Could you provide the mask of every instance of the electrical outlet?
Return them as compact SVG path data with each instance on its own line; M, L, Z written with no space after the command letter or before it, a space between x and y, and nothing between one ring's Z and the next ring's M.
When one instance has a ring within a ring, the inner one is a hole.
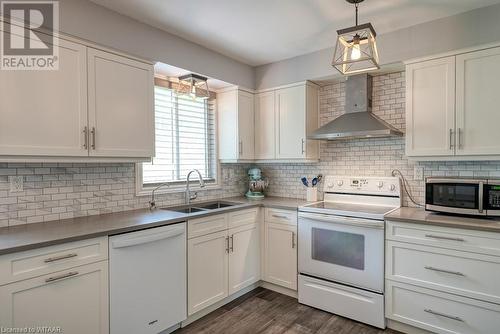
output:
M23 185L24 179L23 181L23 176L9 176L10 190L10 192L22 192L23 190Z
M424 167L419 166L415 166L414 169L414 180L415 180L419 181L424 180Z

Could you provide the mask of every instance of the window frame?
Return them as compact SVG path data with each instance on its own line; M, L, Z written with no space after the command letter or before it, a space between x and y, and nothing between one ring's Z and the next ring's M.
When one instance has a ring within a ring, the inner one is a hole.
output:
M222 188L221 181L221 164L219 158L219 137L218 132L219 128L218 119L218 113L217 102L214 105L214 118L215 146L214 150L215 158L215 178L214 182L206 180L204 189L197 187L198 181L196 180L190 181L190 186L191 184L195 187L190 189L196 189L199 191L217 190ZM157 183L146 185L143 182L143 161L135 164L135 171L136 195L139 196L151 195L153 190L163 183ZM185 191L186 187L186 180L181 181L169 181L165 182L171 185L165 186L154 192L156 194L180 193ZM156 136L155 138L155 147L156 145Z

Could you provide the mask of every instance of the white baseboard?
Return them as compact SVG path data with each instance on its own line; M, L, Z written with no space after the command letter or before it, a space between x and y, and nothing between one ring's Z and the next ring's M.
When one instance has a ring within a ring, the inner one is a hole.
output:
M236 299L260 286L260 281L259 281L235 293L216 303L205 308L190 316L185 320L181 323L181 327L185 327L195 321L214 311L219 308L232 301Z
M411 334L432 334L432 332L431 332L411 326L397 321L391 320L386 318L386 324L388 328L404 333Z
M298 297L298 292L295 290L276 285L272 283L261 281L261 282L260 286L267 289L286 295L297 299Z

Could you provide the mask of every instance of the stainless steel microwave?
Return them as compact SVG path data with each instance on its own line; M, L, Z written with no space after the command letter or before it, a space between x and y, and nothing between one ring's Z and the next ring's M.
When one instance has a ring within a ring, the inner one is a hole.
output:
M500 216L500 179L478 179L456 178L433 178L426 178L425 201L425 209L431 211L465 215L490 216Z

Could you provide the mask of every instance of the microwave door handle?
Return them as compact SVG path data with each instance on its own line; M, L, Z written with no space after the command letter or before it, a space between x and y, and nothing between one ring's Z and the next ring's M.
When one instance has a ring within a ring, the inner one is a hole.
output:
M484 205L483 201L484 199L484 186L483 182L479 182L479 186L478 203L478 209L479 213L483 213Z

